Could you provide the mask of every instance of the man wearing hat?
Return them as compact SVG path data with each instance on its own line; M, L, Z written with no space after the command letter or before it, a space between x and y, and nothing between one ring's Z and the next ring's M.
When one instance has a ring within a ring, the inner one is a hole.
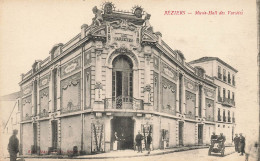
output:
M239 153L239 145L240 137L239 139L238 134L235 134L235 138L233 139L235 147L235 151Z
M242 157L245 152L245 137L241 134L243 133L238 134L240 135L239 140L240 152L242 153L240 154Z
M16 130L13 130L13 134L10 138L9 140L8 149L10 156L10 161L16 161L17 157L17 153L19 152L19 141L17 137L15 136L18 134L18 130L14 129Z

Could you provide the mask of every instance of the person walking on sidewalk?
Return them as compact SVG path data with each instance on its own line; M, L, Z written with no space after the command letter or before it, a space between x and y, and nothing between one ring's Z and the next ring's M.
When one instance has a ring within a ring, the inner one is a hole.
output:
M151 146L152 138L150 132L147 137L147 146L148 154L150 154L151 149L150 144Z
M243 156L245 152L245 137L241 134L243 133L238 134L240 135L239 141L239 145L241 154L239 155Z
M233 141L234 141L235 148L235 152L238 152L239 154L239 140L240 140L237 133L236 135L235 133L235 137Z
M141 151L142 154L142 143L143 137L140 133L140 131L138 131L138 135L137 133L135 140L136 141L136 145L138 148L138 153Z
M10 161L16 161L17 157L17 153L19 152L19 141L17 137L15 136L18 134L18 130L14 129L16 130L13 130L13 135L10 137L8 147L8 151L10 155Z

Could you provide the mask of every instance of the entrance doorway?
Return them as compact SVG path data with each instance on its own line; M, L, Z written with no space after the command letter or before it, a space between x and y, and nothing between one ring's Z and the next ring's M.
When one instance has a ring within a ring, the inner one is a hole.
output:
M179 122L179 145L182 146L183 146L183 131L184 123L183 122Z
M198 127L198 144L203 144L203 125L199 124Z
M115 140L115 133L117 133L117 150L132 149L133 149L134 143L134 119L133 121L131 117L114 117L111 121L111 143L113 144ZM111 147L113 146L112 144Z

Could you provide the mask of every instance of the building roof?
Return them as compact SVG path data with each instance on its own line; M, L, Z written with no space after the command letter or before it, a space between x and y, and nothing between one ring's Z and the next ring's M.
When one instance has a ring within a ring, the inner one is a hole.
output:
M15 92L7 95L1 96L0 97L0 101L14 101L18 98L21 97L21 92L19 91L17 92Z
M204 57L197 59L190 62L188 63L193 64L204 62L211 61L215 60L221 63L231 69L236 72L239 72L237 70L222 60L217 57Z

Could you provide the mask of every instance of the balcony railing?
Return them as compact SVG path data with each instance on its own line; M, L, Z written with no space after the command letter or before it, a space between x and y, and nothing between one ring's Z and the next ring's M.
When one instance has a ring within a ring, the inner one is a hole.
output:
M63 114L73 112L80 111L81 109L79 105L75 106L70 106L66 108L61 108L61 113Z
M233 99L227 98L224 97L223 99L220 97L218 97L218 101L222 103L222 105L231 107L234 106L235 106L235 101Z
M143 100L134 98L129 96L123 96L125 97L119 96L116 98L106 98L105 101L105 109L130 109L139 110L143 110Z

